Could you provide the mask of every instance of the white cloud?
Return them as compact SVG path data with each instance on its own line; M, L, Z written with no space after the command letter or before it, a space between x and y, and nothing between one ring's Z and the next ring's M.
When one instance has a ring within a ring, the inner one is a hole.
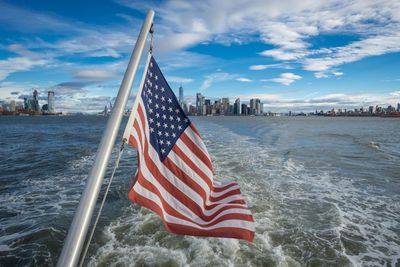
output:
M211 74L206 76L205 79L200 87L200 90L204 90L210 87L213 83L223 81L235 79L238 76L223 72L216 72L218 73Z
M165 53L178 52L201 43L221 43L225 45L249 42L257 36L262 42L275 46L271 50L259 51L259 55L271 57L277 60L286 60L300 62L304 69L320 73L315 76L329 76L325 72L341 65L363 59L365 57L400 51L400 2L391 0L371 1L358 0L347 3L337 0L319 1L307 0L303 1L283 0L273 5L265 0L246 0L238 2L212 0L189 2L181 0L158 3L151 1L140 3L123 0L118 0L119 3L134 9L146 10L150 7L156 9L157 19L155 41L155 51L161 54ZM21 30L31 31L48 30L60 32L74 32L75 36L63 39L50 44L37 40L33 42L46 48L55 50L57 54L72 54L84 57L103 57L120 58L130 52L140 25L139 21L128 20L130 27L98 27L44 13L23 9L0 2L0 9L4 11L0 21L5 24ZM356 35L361 40L339 47L329 47L321 49L313 49L309 39L322 34L339 34L342 33ZM250 69L257 70L268 68L268 65L256 65ZM20 20L21 17L28 17L32 20Z
M36 59L25 57L12 57L14 58L9 58L4 60L0 60L0 81L4 79L14 72L28 71L35 67L41 66L45 66L49 61L45 59Z
M261 80L263 81L267 81L274 82L282 84L286 86L288 86L294 82L294 81L299 80L302 78L300 75L297 75L293 73L283 73L277 78L267 79Z
M332 71L332 74L336 76L337 77L344 75L344 73L339 71Z
M349 2L345 2L337 0L319 1L308 0L304 1L284 0L272 4L268 1L261 0L235 1L193 1L189 3L183 0L171 1L155 5L150 3L137 6L129 1L120 0L119 2L130 7L143 10L154 5L161 22L156 25L161 28L164 35L171 43L160 42L160 46L170 49L181 49L205 42L219 42L224 44L245 42L250 40L249 36L258 35L261 41L274 46L274 48L260 52L261 55L271 57L277 60L287 60L300 62L305 70L320 73L315 76L325 76L324 72L341 65L363 59L365 57L400 51L400 2L391 0L371 1L358 0ZM357 36L360 40L338 47L328 47L321 49L314 49L310 42L310 38L323 34L339 34L341 33Z
M252 65L248 68L251 70L262 70L275 68L282 69L289 69L293 68L288 64L284 63L276 63L278 64L274 64L256 65Z
M323 72L321 71L326 71L334 67L344 64L360 60L366 57L382 55L386 53L396 52L400 51L400 32L396 32L392 34L384 36L375 36L364 39L360 41L357 41L345 46L329 49L320 54L318 58L306 58L302 61L305 70Z
M75 78L81 79L94 80L106 80L114 78L118 77L117 76L115 72L111 70L103 69L83 69L81 70L76 70L74 74Z
M189 78L180 77L176 76L169 76L165 79L167 79L167 82L182 83L182 84L185 83L189 83L193 82L193 79Z
M252 80L247 78L241 77L235 79L238 81L245 82L252 82Z
M396 91L389 93L390 96L395 97L399 99L400 97L400 90L398 91ZM399 101L400 103L400 100Z

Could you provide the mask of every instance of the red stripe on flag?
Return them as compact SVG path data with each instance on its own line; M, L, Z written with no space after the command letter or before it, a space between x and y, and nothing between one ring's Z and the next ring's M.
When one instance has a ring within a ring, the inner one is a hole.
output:
M209 209L206 203L207 197L206 199L206 194L201 195L203 200L203 206L200 206L194 201L183 193L177 195L177 192L182 192L178 188L173 185L159 170L157 166L154 164L153 160L148 153L148 149L146 149L143 154L144 158L144 162L145 162L150 172L153 176L163 187L166 191L176 198L179 202L183 203L199 217L206 221L222 212L222 211L233 208L239 208L246 209L245 207L231 206L233 207L227 206L220 209L216 212L209 216L203 214L203 209ZM140 140L142 140L141 133L139 127L139 123L135 120L134 128L138 134ZM147 137L144 137L143 141L147 144ZM191 179L187 176L188 180Z
M246 221L253 222L252 216L247 214L233 213L225 214L220 217L212 222L208 223L201 224L182 214L176 210L167 203L158 189L144 177L140 170L138 173L138 178L137 182L145 188L150 191L157 195L160 199L162 203L163 209L169 214L180 219L188 221L197 225L201 227L207 227L215 225L225 220L232 220L234 219ZM209 220L204 220L204 218L199 218L206 222L211 220L217 216L220 212L212 216L211 215ZM156 212L165 220L162 212L160 213ZM135 190L130 190L133 191Z
M136 193L132 190L129 194L129 199L134 202L151 210L160 216L163 220L165 226L168 231L175 234L182 235L188 235L208 237L234 238L241 239L252 242L254 238L254 232L246 229L240 228L235 228L223 227L211 230L205 230L187 226L185 225L166 222L162 209L153 201L142 196Z
M130 145L138 149L138 158L139 164L136 176L137 187L132 186L128 195L129 199L155 212L162 218L167 229L172 233L190 235L238 238L253 241L254 231L250 230L254 221L245 204L245 200L234 198L241 195L240 189L234 187L237 183L218 185L213 185L213 176L209 177L206 173L213 172L211 161L203 144L199 133L192 123L188 125L196 136L187 136L185 132L181 134L180 139L186 147L180 143L181 149L176 145L172 149L175 154L171 153L163 162L157 157L151 156L155 151L148 139L148 124L145 112L140 101L136 112L139 117L134 120L132 127L137 137L131 135L128 140ZM186 165L176 165L178 161L183 161ZM217 193L224 192L220 195L212 196L213 192ZM187 155L193 155L197 156L193 160ZM195 181L199 179L204 180L200 183ZM210 190L205 190L207 184ZM209 168L206 172L201 169ZM201 142L198 147L196 141ZM142 163L145 169L143 174ZM135 188L140 191L135 192ZM232 227L228 224L232 222ZM175 158L169 158L170 155Z
M180 137L181 139L190 150L209 168L212 173L213 171L213 170L211 162L208 156L189 138L185 132L183 132Z

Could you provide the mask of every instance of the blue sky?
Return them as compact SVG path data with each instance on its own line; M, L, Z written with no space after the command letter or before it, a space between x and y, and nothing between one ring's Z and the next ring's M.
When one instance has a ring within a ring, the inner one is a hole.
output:
M291 0L263 1L129 1L125 0L105 1L0 1L0 101L20 100L25 96L32 93L32 88L38 88L44 103L47 90L55 90L57 110L67 112L96 112L101 110L116 94L139 30L148 8L155 9L155 57L171 86L176 91L180 84L184 87L186 100L192 102L197 91L210 98L230 97L232 102L238 96L243 102L255 97L262 99L265 110L277 111L349 108L372 105L394 105L400 102L400 1L297 1ZM131 103L137 88L139 74L132 91Z

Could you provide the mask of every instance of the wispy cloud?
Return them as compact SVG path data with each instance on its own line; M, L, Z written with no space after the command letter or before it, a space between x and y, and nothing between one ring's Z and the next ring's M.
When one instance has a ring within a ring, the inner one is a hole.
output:
M292 68L289 64L283 63L278 63L276 64L268 64L262 65L264 64L258 65L252 65L248 68L251 70L255 70L258 71L268 69L292 69Z
M210 87L213 83L223 81L235 79L237 76L238 75L234 75L224 72L218 72L206 76L205 79L200 87L200 90L204 90Z
M252 82L252 80L247 78L241 77L235 79L238 81L243 82Z
M305 70L319 73L317 77L327 77L326 73L333 68L371 56L400 51L400 42L399 38L400 26L400 5L398 1L361 1L344 2L336 0L319 1L305 1L297 2L290 0L284 0L274 3L273 8L268 1L257 0L236 2L204 1L187 3L186 1L169 1L155 5L156 10L160 17L160 23L167 36L174 36L172 44L167 44L167 49L180 49L192 46L204 42L220 42L224 44L245 42L249 40L249 35L258 34L262 42L275 46L275 48L259 52L261 55L271 57L277 60L293 61L301 63ZM314 49L310 41L312 37L330 33L342 33L360 36L360 40L338 47L327 47L323 49ZM143 10L153 5L136 5L129 1L119 0L121 4L137 9ZM255 70L264 69L265 65L258 65L251 68Z
M12 57L14 58L9 58L4 60L0 60L0 81L4 79L10 75L11 74L15 72L27 71L39 66L45 66L49 61L45 59L37 59L26 57Z
M166 78L168 82L179 83L183 84L185 83L189 83L193 82L193 79L189 78L180 77L176 76L169 76Z
M97 81L102 80L107 80L118 77L117 76L116 73L110 70L104 69L84 69L80 70L76 70L74 73L74 77L78 79L93 80Z
M286 86L287 86L291 85L294 81L302 79L302 76L294 74L295 73L281 73L279 77L270 79L264 79L260 81L266 81L278 83L282 84Z
M8 28L17 30L21 32L29 32L27 33L42 31L55 31L59 34L63 34L70 33L71 31L75 32L81 29L81 28L78 22L70 21L64 18L56 17L54 14L52 15L24 8L20 8L2 1L0 4L0 10L2 10L2 14L0 17L0 22Z

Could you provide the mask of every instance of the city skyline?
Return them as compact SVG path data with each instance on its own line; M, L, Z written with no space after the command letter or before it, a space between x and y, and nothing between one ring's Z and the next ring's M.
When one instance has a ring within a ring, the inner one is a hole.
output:
M336 114L337 111L340 114L361 113L368 110L369 114L375 113L400 112L400 104L399 100L396 104L381 105L377 104L375 105L348 106L344 105L338 106L334 106L316 107L315 110L290 108L286 110L277 111L272 109L266 109L263 102L258 98L254 98L242 101L239 96L234 99L227 97L205 97L201 93L197 93L194 101L191 96L185 98L184 89L182 85L178 89L179 94L175 93L178 99L178 102L186 113L190 115L245 115L284 114L288 115L295 114ZM39 93L37 89L32 88L31 92L33 96L24 95L23 101L19 100L0 101L0 112L6 111L11 114L16 111L23 113L31 113L33 112L37 114L41 112L52 114L56 114L55 109L55 96L54 91L47 91L47 97L39 97ZM81 110L69 113L78 113L100 114L107 115L112 109L112 100L103 104L102 108L93 112L85 112ZM131 105L128 104L125 109L128 113ZM57 114L62 114L62 112L57 112ZM231 104L230 99L234 102ZM68 112L63 113L68 114Z
M95 113L103 109L105 104L113 101L119 86L146 10L152 7L156 12L155 22L154 53L167 79L177 96L180 84L185 87L186 102L194 102L197 91L211 99L226 97L248 101L253 98L259 98L264 104L264 109L276 112L285 112L289 110L310 111L321 109L396 105L400 98L400 17L400 4L395 1L354 1L346 4L339 1L309 2L298 3L287 0L272 4L264 1L218 2L208 1L188 3L181 1L149 1L145 3L134 1L116 0L99 3L88 1L80 4L79 10L72 1L44 1L28 3L21 1L0 1L0 6L4 14L0 20L0 102L20 101L35 88L39 91L39 102L48 91L54 91L58 110L64 112L84 112ZM142 68L140 67L130 99L131 104L137 89Z

